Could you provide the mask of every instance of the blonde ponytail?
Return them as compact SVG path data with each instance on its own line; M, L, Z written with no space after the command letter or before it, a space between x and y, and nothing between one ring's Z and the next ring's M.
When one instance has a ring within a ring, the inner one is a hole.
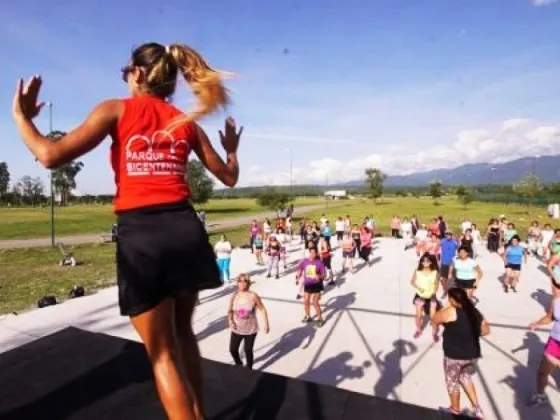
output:
M227 88L223 84L223 80L228 77L233 77L233 74L219 71L212 68L198 52L188 46L180 44L172 44L166 49L192 90L198 101L198 107L194 110L181 117L174 120L167 129L170 131L182 124L196 121L205 116L213 113L221 107L225 107L230 103L230 99Z

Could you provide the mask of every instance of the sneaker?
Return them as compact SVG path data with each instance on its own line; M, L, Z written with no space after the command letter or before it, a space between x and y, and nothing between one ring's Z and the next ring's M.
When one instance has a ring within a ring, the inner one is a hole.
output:
M473 407L472 409L468 409L464 411L464 414L470 417L482 420L484 419L484 415L480 407Z
M457 411L450 407L441 407L440 406L439 411L450 414L455 415L459 415L462 413L458 411Z
M269 274L271 273L267 274L266 278L271 278L271 274Z
M513 287L512 285L511 290L515 293L517 293L516 287Z
M279 279L279 275L277 275L276 274L275 279Z
M509 288L508 285L504 285L503 288L504 288L504 292L507 293L509 292Z
M421 330L417 330L414 335L413 337L416 339L417 339L421 336L422 332Z
M439 341L439 335L436 333L435 333L431 336L433 337L433 341L434 343L438 343Z
M548 397L544 394L534 393L531 397L527 403L528 408L529 407L536 407L545 405L549 403Z
M304 316L303 320L302 318L302 323L307 323L311 322L311 318L308 316Z
M335 286L336 284L334 280L332 280L328 282L327 285L331 286Z
M297 294L296 297L297 301L298 300L302 298L301 294Z
M323 319L321 319L317 321L317 327L319 327L319 328L323 326L325 322Z

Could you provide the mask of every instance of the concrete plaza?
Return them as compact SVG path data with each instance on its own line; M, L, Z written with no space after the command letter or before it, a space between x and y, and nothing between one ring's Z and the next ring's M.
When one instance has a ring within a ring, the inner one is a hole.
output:
M428 328L418 340L413 339L414 326L412 298L414 293L410 281L417 259L413 250L404 251L402 240L377 239L372 263L355 273L342 276L337 287L327 289L322 301L325 309L326 323L322 328L302 324L302 303L296 299L297 289L294 282L294 264L288 266L288 273L278 280L266 278L263 268L256 265L253 257L248 250L235 250L232 260L232 273L250 272L254 281L253 289L261 296L269 312L271 330L268 335L261 333L257 338L255 368L284 375L336 386L358 392L435 408L448 404L443 375L441 342L434 345ZM480 300L478 307L492 325L491 335L483 341L483 354L476 378L477 391L487 418L499 420L521 419L544 420L559 418L560 402L559 381L551 380L548 392L552 406L533 409L526 409L525 402L534 388L535 376L547 335L546 328L535 333L527 331L527 324L541 316L550 298L549 281L540 262L532 258L524 269L518 293L504 294L499 279L503 272L503 264L500 258L482 251L479 261L485 275L477 294ZM87 297L19 315L6 315L0 321L0 353L69 326L138 340L127 319L119 316L116 289L111 288ZM204 358L231 363L226 313L233 285L202 293L195 317L195 326ZM293 262L302 256L302 248L294 245L289 259ZM332 265L339 272L341 260L340 250L336 250Z

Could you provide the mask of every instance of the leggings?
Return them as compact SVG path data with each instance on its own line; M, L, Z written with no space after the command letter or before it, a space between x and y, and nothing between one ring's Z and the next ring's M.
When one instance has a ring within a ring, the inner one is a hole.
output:
M471 382L472 380L471 376L476 372L476 359L468 360L457 360L446 357L444 359L444 369L446 385L449 394L455 394L460 392L460 385Z
M217 261L220 272L220 274L222 282L225 282L230 280L230 266L231 258L218 258Z
M279 273L279 263L280 257L281 256L278 255L274 256L269 256L268 259L268 274L272 274L271 273L274 267L275 270L275 274L278 275Z
M256 333L249 335L242 335L231 331L230 344L230 353L234 360L236 366L243 366L243 363L240 357L239 350L242 341L243 341L246 360L246 364L247 368L252 369L253 367L253 362L254 358L253 351L256 337Z

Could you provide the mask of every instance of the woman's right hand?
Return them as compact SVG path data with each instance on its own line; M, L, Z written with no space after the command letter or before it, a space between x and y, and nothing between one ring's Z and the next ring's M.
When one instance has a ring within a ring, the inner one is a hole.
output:
M229 116L225 122L225 131L219 131L220 138L222 145L227 153L236 153L239 145L240 138L242 134L243 130L243 126L239 127L241 128L237 132L235 120Z

